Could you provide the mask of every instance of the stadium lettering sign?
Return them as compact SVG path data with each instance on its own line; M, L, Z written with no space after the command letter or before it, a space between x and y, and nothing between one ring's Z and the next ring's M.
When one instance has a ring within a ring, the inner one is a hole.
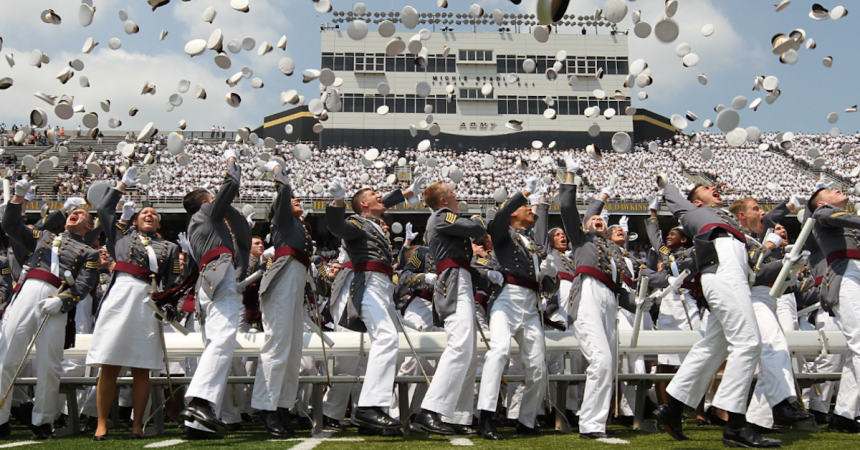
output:
M470 130L489 131L493 131L497 127L497 123L491 122L473 122L467 123L462 121L458 129L463 130Z

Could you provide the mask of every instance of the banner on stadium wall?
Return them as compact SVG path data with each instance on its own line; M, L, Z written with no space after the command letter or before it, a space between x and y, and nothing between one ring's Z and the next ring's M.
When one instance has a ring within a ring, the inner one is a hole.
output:
M648 203L624 202L620 203L605 203L605 209L610 212L620 214L649 214ZM426 205L422 203L418 206L413 207L403 203L387 209L387 213L425 213L429 214L430 210ZM312 208L312 212L323 213L331 201L321 200L314 200ZM551 213L560 213L560 205L551 203L549 209ZM480 209L480 205L474 204L470 204L470 210L474 208ZM346 206L348 211L351 211L351 202L347 201ZM586 205L579 205L580 209L584 209Z

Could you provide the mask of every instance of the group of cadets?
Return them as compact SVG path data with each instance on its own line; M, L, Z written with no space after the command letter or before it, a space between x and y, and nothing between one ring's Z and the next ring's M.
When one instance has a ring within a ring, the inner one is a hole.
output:
M763 436L779 426L816 421L840 432L860 433L857 380L860 367L860 218L845 212L848 197L821 184L809 200L797 195L765 214L754 198L744 198L726 206L717 188L697 185L685 197L676 186L662 185L662 197L680 224L663 237L656 220L661 197L652 198L645 232L652 249L644 258L630 250L626 218L611 227L603 204L613 196L612 181L590 202L583 217L577 211L577 163L567 154L560 168L568 174L556 197L563 226L549 229L548 189L534 176L491 215L465 217L453 186L439 181L426 187L419 173L409 187L382 195L367 187L353 193L348 214L344 181L332 179L327 190L334 200L324 212L329 232L342 243L338 259L325 263L317 256L301 202L295 197L282 159L272 158L264 166L278 190L271 208L269 244L253 234L252 216L232 207L242 179L234 150L226 150L227 172L217 195L198 188L183 198L189 224L176 245L160 237L160 213L148 205L137 212L132 202L119 203L126 189L137 185L136 169L131 166L99 202L97 218L85 209L86 202L76 197L29 227L22 214L35 193L28 180L19 180L2 214L0 292L4 307L0 352L0 436L10 435L10 416L31 428L36 438L48 440L66 415L79 414L96 441L106 440L119 375L131 373L133 388L120 390L120 408L130 412L132 438L143 438L150 411L150 375L191 375L189 386L169 386L163 414L182 425L184 439L219 439L218 429L236 430L254 414L270 435L284 438L309 422L308 394L299 375L364 376L364 383L334 383L326 390L322 405L323 426L336 432L352 422L366 435L400 436L404 426L439 435L477 435L499 441L499 424L514 426L518 435L540 435L540 417L556 419L555 390L547 376L568 371L586 374L586 383L566 388L567 410L557 412L587 439L607 438L606 422L634 415L634 387L619 383L618 331L632 328L701 331L704 337L686 354L659 354L655 363L633 355L623 362L632 373L676 373L670 383L659 382L645 401L657 405L653 418L675 439L685 440L682 417L689 407L701 423L724 423L723 444L746 447L779 447L780 441ZM843 372L832 414L833 381L801 391L794 377L792 356L783 330L842 330L848 342L846 353L799 356L803 371ZM333 365L302 356L304 332L366 333L371 345L358 354L333 357ZM395 252L383 215L389 207L421 199L432 210L421 239L408 223L400 252ZM203 332L204 353L179 365L164 358L164 335L176 326ZM398 357L401 332L444 331L448 344L439 358ZM61 376L82 376L88 366L98 378L97 387L80 392L81 411L68 411L59 390ZM803 252L793 252L781 222L792 211L817 220ZM547 355L545 331L573 332L582 351ZM259 357L233 357L237 332L263 334ZM75 333L93 333L86 360L63 360L63 349L73 345ZM645 297L642 323L635 324L641 284L647 283L646 295L670 290L650 305ZM426 376L428 381L394 393L397 375ZM12 387L16 376L37 376L36 388ZM228 376L255 376L253 385L228 385ZM778 297L771 296L771 287L784 281L788 289ZM36 357L27 363L28 345L35 335ZM400 410L397 395L408 395L409 411ZM777 280L784 265L790 268L787 280ZM523 382L507 382L512 375L522 375Z

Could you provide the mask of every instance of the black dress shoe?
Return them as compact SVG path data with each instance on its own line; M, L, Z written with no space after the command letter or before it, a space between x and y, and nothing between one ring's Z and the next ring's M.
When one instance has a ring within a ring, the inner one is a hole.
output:
M412 421L412 425L416 430L442 435L454 435L455 433L454 429L440 420L438 413L424 409L423 409L414 416Z
M817 424L821 425L825 424L829 422L829 417L827 413L822 412L814 410L809 410L810 413L812 413L815 420Z
M223 439L223 437L213 432L209 432L190 427L185 427L182 436L182 440L218 440Z
M333 431L338 432L343 431L344 428L340 421L337 420L324 415L323 418L323 426L325 430Z
M604 432L593 432L589 433L580 433L580 438L589 439L604 439L609 438L609 435Z
M85 434L92 433L96 431L98 425L98 421L97 417L88 416L83 414L80 421L83 425L81 429L81 433Z
M70 421L69 416L65 414L61 414L54 422L54 428L56 429L65 428L69 427L70 423Z
M143 440L148 438L143 434L134 434L134 432L131 436L131 440Z
M252 423L254 420L250 414L246 413L241 413L240 416L242 420L242 422L247 423Z
M795 405L787 401L783 401L775 406L772 410L774 422L778 424L784 424L788 425L813 418L813 414L804 411Z
M236 432L242 430L243 426L243 422L235 422L237 423L232 423L226 424L225 422L225 429L230 432Z
M668 406L664 404L653 412L657 425L664 429L674 439L681 441L690 439L684 434L683 430L681 416L671 414Z
M713 425L722 426L726 426L727 424L726 420L722 419L716 412L716 408L712 407L705 412L709 422Z
M93 441L104 441L108 440L108 435L106 434L104 435L98 436L94 435L93 437Z
M454 431L454 435L467 436L475 436L480 433L477 427L469 425L452 424L446 423L446 425L450 426Z
M271 411L261 410L258 416L258 419L270 435L277 437L288 437L290 434L285 430L280 421L279 414L275 411Z
M8 438L11 434L11 426L9 421L5 422L7 423L1 424L0 425L0 438Z
M291 435L295 434L295 430L292 423L293 416L287 408L277 408L277 412L281 425L286 432Z
M782 434L782 430L778 428L768 428L754 424L750 423L749 425L753 427L758 433L763 435L770 434Z
M370 427L359 425L358 428L358 435L363 436L371 436L394 437L402 437L404 432L400 429L383 429L374 427Z
M837 414L833 414L828 423L828 430L844 433L851 433L855 434L860 433L860 425L857 421L846 418Z
M208 401L194 397L189 404L179 415L189 421L195 421L210 429L226 428L225 424L220 420L218 419Z
M493 412L487 411L481 411L481 415L479 423L479 428L483 438L489 440L501 440L503 439L496 427L493 417Z
M573 429L578 428L579 422L579 417L575 412L571 410L567 410L565 413L566 418L571 429Z
M38 426L32 426L33 435L34 439L39 440L47 440L54 439L55 435L51 424L43 424Z
M29 402L25 402L16 407L11 407L11 414L16 420L20 424L26 426L30 426L32 421L32 412L34 407L33 403Z
M521 435L534 436L542 436L543 433L537 425L537 422L533 428L527 426L518 421L516 427L516 433Z
M745 448L777 448L781 447L781 441L763 437L756 431L754 427L749 425L739 430L734 430L728 427L724 428L722 443L728 447Z
M373 428L388 429L395 429L402 428L402 423L398 420L393 419L379 407L359 407L356 411L354 420L360 425Z

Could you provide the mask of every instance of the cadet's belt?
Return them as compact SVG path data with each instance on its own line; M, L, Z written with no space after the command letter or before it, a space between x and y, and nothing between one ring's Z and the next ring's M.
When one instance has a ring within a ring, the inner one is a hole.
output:
M628 287L632 288L633 286L633 281L630 277L625 274L622 275L622 280Z
M365 262L354 263L354 272L362 272L367 271L380 273L385 275L389 278L392 278L394 274L393 268L391 266L384 264L380 262L372 261Z
M219 246L205 253L201 259L200 266L200 271L203 271L207 264L215 260L223 254L228 253L233 255L233 251L228 248L223 246Z
M129 274L144 281L149 282L152 275L156 275L156 281L160 283L161 276L144 267L134 264L122 261L117 261L114 267L114 272L120 272Z
M574 276L570 273L558 271L558 275L561 279L566 280L570 282L574 282Z
M452 268L462 268L470 271L470 262L463 258L448 258L443 260L436 265L436 274L439 275L446 270Z
M732 227L722 223L710 223L701 228L700 233L701 235L715 228L726 231L741 242L745 244L747 243L746 238L742 232Z
M351 261L347 262L346 261L343 265L342 263L342 269L347 269L354 270L354 267Z
M615 292L616 288L616 283L608 276L602 271L590 266L580 266L575 270L574 277L583 274L591 277L599 281L612 291Z
M30 269L25 277L25 280L30 279L36 279L44 281L59 289L63 281L58 277L52 274L51 272L39 269Z
M823 280L823 276L819 276L815 278L814 286L816 287L820 285L821 284Z
M860 251L856 250L850 250L846 249L844 250L838 250L831 253L827 255L827 261L829 265L840 259L852 259L856 260L860 259Z
M489 298L487 295L480 293L475 293L474 298L475 302L476 302L486 307Z
M284 246L276 249L275 254L275 260L285 256L291 256L304 265L306 268L310 266L311 262L307 254L300 250L290 246Z
M535 291L539 291L539 284L537 281L530 278L506 273L504 276L505 283L511 284L529 289Z
M426 290L413 290L413 295L417 296L426 300L432 300L433 296L433 292Z

